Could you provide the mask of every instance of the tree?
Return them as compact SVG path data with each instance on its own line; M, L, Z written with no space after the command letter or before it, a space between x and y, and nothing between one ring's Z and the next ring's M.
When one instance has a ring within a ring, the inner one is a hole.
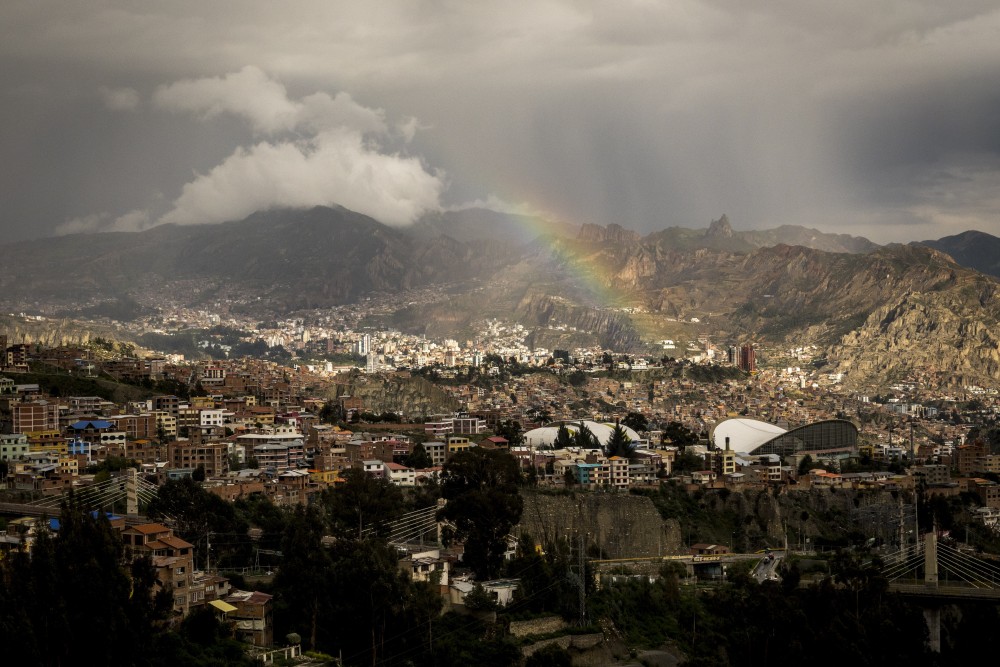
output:
M524 443L524 439L523 430L519 422L515 420L503 420L498 424L496 432L500 436L506 439L511 447L519 446Z
M808 473L814 466L814 462L810 454L806 454L802 459L799 464L797 471L799 475L803 475Z
M314 508L299 507L289 522L283 542L284 561L274 581L276 636L299 631L306 639L307 645L327 653L343 655L345 664L390 664L389 656L421 653L427 650L427 630L431 627L441 608L441 599L431 584L410 582L398 566L399 555L394 548L377 539L339 539L328 546L322 543L323 519Z
M72 497L60 514L58 538L54 538L44 529L39 531L31 552L13 552L0 562L0 635L18 639L5 645L5 664L58 665L79 663L81 646L86 646L88 659L95 664L133 664L152 642L156 623L165 616L165 609L155 606L152 588L155 577L148 560L140 559L133 565L126 564L124 548L116 532L103 514L92 515L77 508Z
M490 594L483 586L482 584L477 582L469 592L465 596L463 601L466 608L473 611L490 611L497 609L497 603Z
M191 476L192 480L196 482L204 482L206 478L206 472L204 464L199 464L193 472Z
M400 488L383 478L377 478L358 469L347 469L342 475L346 481L334 488L329 488L323 491L321 498L331 530L337 535L359 538L369 531L382 536L388 535L390 522L403 513L403 497Z
M557 644L553 643L543 647L528 657L525 663L525 667L571 667L572 663L571 655L564 649Z
M409 455L405 458L405 463L408 467L416 469L425 469L433 466L433 461L422 444L419 443L414 446Z
M621 420L621 423L637 432L641 432L649 430L648 420L644 414L635 412L629 412L624 419Z
M517 491L521 478L518 461L506 451L471 448L454 455L444 466L442 492L448 503L440 512L440 517L454 523L457 537L465 541L464 561L473 569L479 578L493 578L499 573L510 532L520 519L524 503Z
M704 467L704 460L700 457L692 452L684 451L675 460L672 468L673 472L678 473L691 472L699 470Z
M698 440L698 436L689 429L680 423L675 421L670 421L664 429L662 435L663 441L680 447L697 444Z
M544 424L551 420L551 414L545 407L533 407L526 412L526 416L533 422Z
M564 449L573 446L573 438L569 431L566 427L564 423L561 423L558 429L556 438L553 446L557 449Z
M334 401L327 401L319 413L320 420L325 423L336 423L339 421L343 420L344 415L343 410L339 403Z
M282 551L284 559L274 581L280 607L285 616L286 627L307 634L309 648L316 649L319 645L319 634L322 626L321 619L328 614L332 601L328 575L333 566L328 551L322 544L323 528L322 518L315 507L298 505L288 521L282 540Z
M204 565L210 533L224 533L234 535L229 539L212 543L212 561L220 566L233 562L246 563L252 556L252 547L247 533L250 526L237 515L233 504L206 490L197 482L190 477L177 480L170 480L161 486L157 495L149 504L146 514L151 518L171 518L174 522L179 536L195 545L198 565Z
M574 435L574 446L584 449L600 449L600 444L593 432L585 424L580 423Z
M607 457L617 456L630 459L635 456L635 448L630 438L625 431L621 424L616 421L615 426L605 446L605 453Z

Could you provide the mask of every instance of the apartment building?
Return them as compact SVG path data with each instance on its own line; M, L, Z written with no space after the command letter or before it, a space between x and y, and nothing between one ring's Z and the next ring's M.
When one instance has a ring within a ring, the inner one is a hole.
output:
M12 432L17 433L25 433L35 431L58 430L60 426L59 417L59 405L55 401L39 400L27 403L16 403L11 406L12 418Z

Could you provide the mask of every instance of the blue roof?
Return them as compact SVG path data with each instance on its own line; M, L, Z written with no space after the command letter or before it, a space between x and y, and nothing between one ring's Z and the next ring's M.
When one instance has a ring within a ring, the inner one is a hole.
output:
M70 427L77 430L82 430L90 428L93 429L105 429L110 428L114 425L110 422L102 420L81 420L71 425Z
M58 532L61 526L59 517L49 518L49 528L54 532ZM120 516L110 512L104 512L105 517L110 521L120 518ZM90 512L91 516L96 519L101 513L98 509Z

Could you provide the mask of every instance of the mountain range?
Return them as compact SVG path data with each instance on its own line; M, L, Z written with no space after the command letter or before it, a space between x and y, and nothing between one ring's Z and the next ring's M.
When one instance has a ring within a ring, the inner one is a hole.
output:
M782 347L817 346L831 371L843 371L857 385L919 378L936 384L986 382L1000 373L1000 345L992 333L1000 322L1000 302L997 298L1000 239L977 231L915 244L879 246L866 239L793 226L760 231L735 231L724 215L704 229L670 227L644 236L617 224L573 226L478 209L431 214L408 228L394 228L341 207L258 212L241 221L199 226L164 225L139 233L80 234L0 246L0 290L6 310L59 309L65 314L142 313L164 304L212 308L264 318L416 290L428 290L439 295L390 309L367 322L441 335L471 334L481 320L494 317L533 325L532 344L553 348L597 344L619 350L655 352L666 338L684 345L705 334L718 344L752 341Z

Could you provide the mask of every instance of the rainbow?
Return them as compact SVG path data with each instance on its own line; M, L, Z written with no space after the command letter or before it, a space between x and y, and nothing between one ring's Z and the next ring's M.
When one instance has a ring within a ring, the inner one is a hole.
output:
M567 270L584 290L591 294L599 306L618 309L639 304L636 298L615 286L614 268L608 264L606 256L596 252L588 252L571 242L567 244L555 239L566 238L568 232L580 225L550 216L517 214L514 218L519 226L535 238L542 237L559 246L556 250L564 261Z

